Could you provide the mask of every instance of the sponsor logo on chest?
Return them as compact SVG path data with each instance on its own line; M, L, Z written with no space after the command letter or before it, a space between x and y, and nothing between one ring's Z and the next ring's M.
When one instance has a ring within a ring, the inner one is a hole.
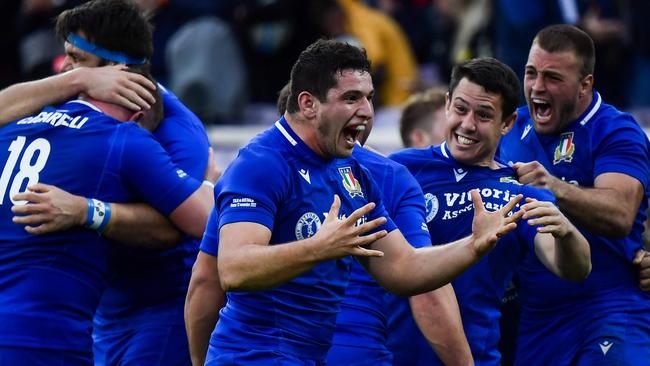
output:
M431 193L425 193L425 203L427 214L426 219L428 224L436 217L438 213L442 214L441 220L448 220L457 218L463 213L473 211L473 206L470 191L465 192L457 192L443 193L439 194L444 205L441 211L439 200L437 196ZM503 207L510 199L516 195L507 190L492 188L482 188L479 191L484 203L485 208L490 211L496 211Z

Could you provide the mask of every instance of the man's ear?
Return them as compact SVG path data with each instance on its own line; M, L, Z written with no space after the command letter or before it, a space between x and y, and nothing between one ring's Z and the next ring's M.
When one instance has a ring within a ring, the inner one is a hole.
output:
M582 79L580 83L581 85L579 97L582 98L586 96L590 96L592 92L594 80L593 75L590 74L586 76L586 77Z
M144 113L141 111L136 111L130 116L128 120L140 123L142 120L144 116Z
M504 119L503 124L501 128L501 134L502 136L508 133L513 127L517 116L517 112L516 111Z
M298 95L297 100L300 113L307 119L312 119L316 117L317 112L320 105L320 101L312 94L308 92L304 91Z

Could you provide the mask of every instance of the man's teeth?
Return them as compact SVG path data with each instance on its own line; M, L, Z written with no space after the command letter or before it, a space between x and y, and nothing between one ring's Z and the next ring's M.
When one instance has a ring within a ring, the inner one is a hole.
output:
M548 105L548 102L545 100L536 98L532 98L532 102L537 103L537 104Z
M462 136L458 136L458 142L463 145L470 145L476 143L476 141L466 138Z
M366 125L359 125L355 128L356 130L357 131L364 131L366 129Z

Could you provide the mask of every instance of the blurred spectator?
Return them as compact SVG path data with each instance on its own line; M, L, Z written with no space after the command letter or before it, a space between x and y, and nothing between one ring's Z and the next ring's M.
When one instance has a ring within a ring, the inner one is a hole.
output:
M63 53L63 48L56 38L52 29L53 19L62 11L85 2L82 0L21 0L16 33L23 36L19 38L19 54L22 78L29 80L45 77L53 74L52 63L55 57Z
M646 0L628 0L627 16L628 28L634 50L632 58L633 68L631 73L624 73L632 76L628 90L627 100L630 108L641 108L650 109L650 23L648 20L650 16L650 3ZM619 67L617 75L621 75L622 68ZM650 115L646 121L650 126Z
M418 148L433 145L438 145L444 140L445 108L445 97L447 90L441 87L436 87L410 97L403 108L400 120L400 133L404 147L414 147Z
M345 14L345 31L350 35L358 39L361 45L365 48L373 68L373 82L377 87L375 91L379 97L375 99L379 105L394 106L404 102L413 91L417 81L417 65L408 40L397 23L384 13L369 7L359 0L337 0Z
M547 25L558 23L576 24L578 20L578 8L575 0L531 0L527 1L511 0L497 0L493 2L494 8L492 22L494 57L509 65L523 81L524 68L526 63L531 42L537 32Z
M621 80L621 69L629 70L631 66L631 52L627 27L623 20L623 9L619 1L611 0L582 0L580 6L581 12L580 27L590 35L594 42L596 50L596 63L595 86L601 95L611 104L619 108L626 107L625 95L629 89L629 84ZM634 80L634 75L630 81Z

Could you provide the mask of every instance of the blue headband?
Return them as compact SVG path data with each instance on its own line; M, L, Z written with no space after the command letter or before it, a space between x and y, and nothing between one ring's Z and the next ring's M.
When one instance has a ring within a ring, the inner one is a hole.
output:
M145 64L148 60L145 58L133 58L121 52L111 51L96 45L76 34L70 33L67 37L66 41L78 48L84 51L92 54L106 60L118 63L130 65L137 64Z

